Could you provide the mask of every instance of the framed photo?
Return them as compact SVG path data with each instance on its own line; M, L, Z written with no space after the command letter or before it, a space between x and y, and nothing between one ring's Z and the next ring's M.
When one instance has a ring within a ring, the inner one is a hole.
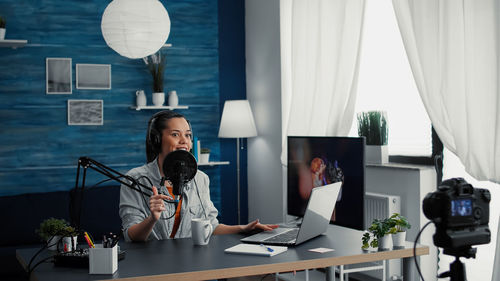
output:
M111 89L111 64L76 64L76 89L89 89L102 90Z
M46 94L72 94L72 58L46 58Z
M103 125L103 100L68 100L68 125Z

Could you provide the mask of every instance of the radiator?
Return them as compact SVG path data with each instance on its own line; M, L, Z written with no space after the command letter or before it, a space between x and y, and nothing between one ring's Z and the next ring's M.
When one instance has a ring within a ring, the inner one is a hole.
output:
M401 208L400 197L398 196L367 192L365 194L364 208L365 214L365 229L368 229L374 219L384 219L390 217L394 213L400 213ZM386 280L402 280L402 263L401 259L387 260L386 267ZM381 279L381 271L367 271L362 273L371 277Z

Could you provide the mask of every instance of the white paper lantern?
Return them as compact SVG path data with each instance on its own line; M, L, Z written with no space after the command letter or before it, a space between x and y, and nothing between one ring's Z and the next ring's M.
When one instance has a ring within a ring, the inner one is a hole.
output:
M164 45L168 38L170 31L170 20L167 12L163 5L157 0L113 0L106 8L103 14L101 24L102 33L107 45L121 55L130 58L142 58L155 53Z

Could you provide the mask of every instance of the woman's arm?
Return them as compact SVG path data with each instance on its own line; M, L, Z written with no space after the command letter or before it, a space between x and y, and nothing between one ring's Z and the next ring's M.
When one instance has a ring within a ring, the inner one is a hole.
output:
M265 231L269 231L274 229L278 227L278 225L268 224L261 224L258 219L253 221L246 225L231 225L219 224L216 228L213 233L215 235L230 234L243 233L248 232L255 229L260 229Z

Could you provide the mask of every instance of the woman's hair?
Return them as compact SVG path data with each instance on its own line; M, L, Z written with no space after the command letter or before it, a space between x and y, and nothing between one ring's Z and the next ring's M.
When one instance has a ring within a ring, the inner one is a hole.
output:
M189 125L191 130L191 126L189 120L183 115L179 113L169 110L165 110L157 113L153 115L150 119L148 123L148 128L146 138L146 149L147 163L153 161L159 154L161 152L162 134L163 131L167 126L168 121L173 118L184 118Z

